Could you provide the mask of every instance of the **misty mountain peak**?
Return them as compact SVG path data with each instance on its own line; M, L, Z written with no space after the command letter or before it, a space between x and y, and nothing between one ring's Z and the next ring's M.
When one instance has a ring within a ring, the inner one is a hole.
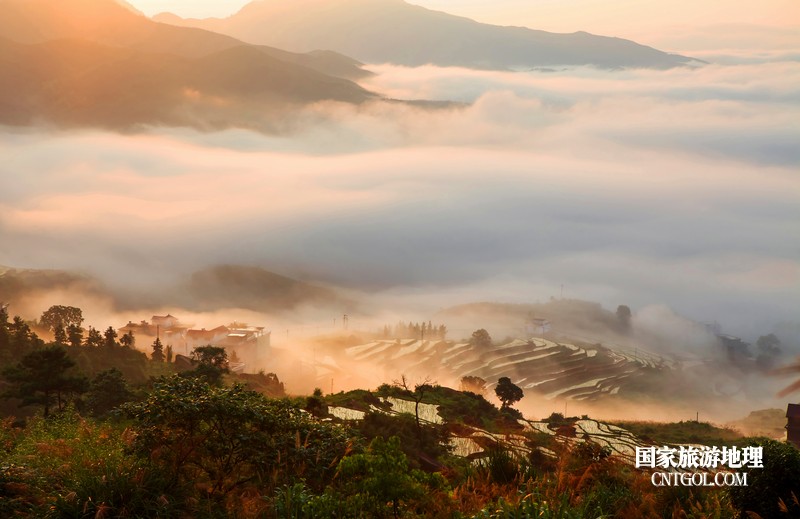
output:
M481 23L466 18L432 10L400 0L302 0L294 2L259 0L246 5L237 13L225 19L179 20L170 17L169 22L217 31L253 43L275 46L298 52L326 49L337 51L367 63L390 63L407 66L435 65L468 67L482 69L513 70L556 65L586 65L604 68L642 67L649 68L667 68L686 65L688 58L668 54L627 40L593 35L582 31L571 34L560 34L520 27L504 27Z

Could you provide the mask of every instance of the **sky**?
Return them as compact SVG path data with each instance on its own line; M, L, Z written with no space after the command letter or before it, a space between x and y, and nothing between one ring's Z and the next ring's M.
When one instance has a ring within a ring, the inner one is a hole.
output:
M668 50L698 50L696 42L708 37L709 32L731 33L732 26L776 29L778 34L760 31L754 42L768 40L772 46L775 41L794 40L793 45L797 45L797 32L784 36L780 29L797 28L800 23L800 3L795 0L762 0L757 2L746 0L496 0L417 0L410 3L499 25L519 25L556 32L585 31L603 35L634 39L650 45L666 45ZM129 2L146 14L151 15L167 11L186 17L227 17L249 2L240 0L132 0Z

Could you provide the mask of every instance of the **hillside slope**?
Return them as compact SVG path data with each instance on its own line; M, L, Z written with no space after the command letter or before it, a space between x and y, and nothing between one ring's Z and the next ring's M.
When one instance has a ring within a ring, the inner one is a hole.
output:
M257 0L247 5L234 15L224 19L195 19L179 20L174 14L159 15L154 19L221 32L249 42L276 46L296 51L331 49L370 63L391 63L410 66L418 66L430 63L443 66L460 66L484 69L510 69L560 65L588 65L606 68L633 67L666 68L688 64L692 59L667 53L627 40L593 35L583 32L559 34L519 27L504 27L486 24L413 5L400 0L302 0L291 2L280 2L276 0Z
M320 53L301 55L244 44L232 38L201 30L180 28L153 22L109 0L82 0L67 3L50 0L0 0L0 66L5 71L0 80L0 124L27 125L42 122L64 127L87 126L126 130L146 125L189 126L204 129L243 127L266 131L279 131L275 116L308 104L326 100L350 103L361 103L377 97L351 81L318 71L323 69L353 76L359 68L357 62L335 54Z

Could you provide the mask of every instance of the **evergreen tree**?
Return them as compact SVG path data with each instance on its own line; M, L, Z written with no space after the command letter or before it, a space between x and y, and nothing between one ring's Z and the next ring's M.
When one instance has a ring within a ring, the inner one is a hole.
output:
M166 362L170 364L173 360L173 349L172 345L167 345L165 349Z
M78 347L82 344L83 340L83 333L84 331L79 325L71 324L66 329L69 344L73 347Z
M152 348L151 359L155 362L164 362L165 357L163 345L158 337L152 344Z
M11 340L9 332L9 325L7 308L4 304L0 302L0 363L3 363L11 358Z
M92 381L87 396L87 403L90 410L95 416L101 416L106 414L113 409L126 402L130 401L133 396L123 375L117 368L113 368L98 373Z
M66 345L68 340L67 335L65 329L63 325L59 323L55 326L54 331L54 342L59 345L64 346Z
M119 344L116 340L118 336L117 332L116 332L112 326L109 326L104 333L104 338L103 345L107 348L113 348L119 346Z
M98 347L103 345L103 337L98 330L90 326L85 341L85 345L89 347Z
M48 416L52 406L56 405L58 410L62 410L67 403L70 395L84 393L88 387L88 381L85 376L73 374L70 371L74 364L63 347L55 345L37 350L25 355L17 365L5 369L2 374L9 383L11 388L2 395L7 398L19 398L22 402L21 406L36 405L42 405L44 416Z
M19 316L15 316L12 323L8 328L9 332L11 351L19 355L36 348L41 347L44 343L30 328L28 324Z

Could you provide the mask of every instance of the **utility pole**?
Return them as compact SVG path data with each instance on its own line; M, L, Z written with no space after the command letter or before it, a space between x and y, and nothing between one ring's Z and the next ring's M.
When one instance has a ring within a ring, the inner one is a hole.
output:
M348 329L349 319L349 318L347 314L344 314L343 317L343 329L346 330Z

